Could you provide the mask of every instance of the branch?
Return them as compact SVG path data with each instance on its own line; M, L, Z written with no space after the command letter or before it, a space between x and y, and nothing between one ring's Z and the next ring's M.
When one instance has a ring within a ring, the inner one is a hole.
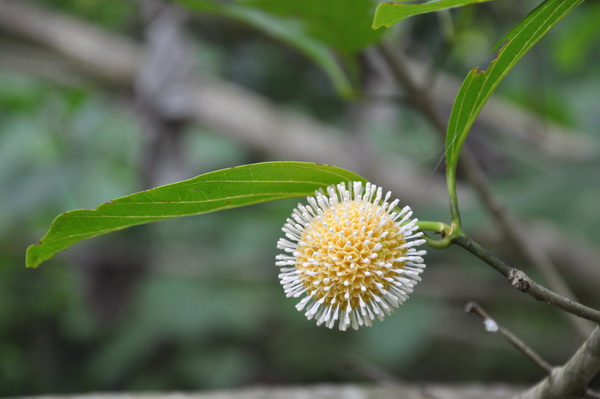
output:
M600 325L600 311L590 308L570 299L564 297L554 292L535 282L520 270L513 268L492 254L465 235L454 238L453 243L465 249L484 261L507 278L512 286L522 292L527 294L535 299L548 303L579 317L590 320Z
M139 63L144 55L140 47L129 41L118 40L92 25L83 23L77 20L44 10L22 1L0 0L0 29L8 34L46 46L63 55L79 65L79 67L103 82L118 85L125 81L132 81Z
M497 96L491 96L478 118L477 125L483 130L496 132L512 138L549 158L563 160L578 161L595 159L597 152L595 144L586 133L572 129L548 120L512 102ZM417 89L419 95L426 97L434 108L450 110L462 82L453 75L437 70L432 83L428 65L409 56L400 55L388 45L384 43L378 47L379 52L372 51L368 52L370 62L387 78L388 86L393 88L393 82L402 82L407 83ZM397 91L389 89L379 96L389 99L398 99ZM396 69L399 65L405 78L400 77ZM394 64L390 64L391 56ZM414 99L410 98L408 103Z
M575 297L558 272L556 268L544 251L537 245L530 245L530 241L524 239L523 228L517 219L513 217L493 194L483 171L466 145L462 151L459 164L459 168L466 174L476 190L482 203L496 221L515 248L541 273L553 290L565 296ZM446 126L436 110L430 93L419 86L412 76L404 60L397 52L384 42L378 47L388 63L394 76L405 88L414 105L430 122L443 137L446 132ZM570 318L569 319L584 337L589 333L589 327L581 320Z
M600 250L591 247L589 243L580 237L566 235L566 230L561 228L549 221L526 219L522 225L527 229L526 233L528 244L532 242L548 253L551 259L567 282L574 287L577 287L578 296L593 299L597 297L599 276L597 268L592 266L597 264L600 257ZM469 233L470 237L484 247L489 249L493 248L499 251L512 251L513 247L506 239L501 230L484 223ZM514 260L515 264L519 261Z
M545 250L535 241L530 240L525 227L517 218L513 216L493 193L487 179L471 153L464 148L459 166L469 179L477 191L482 202L494 219L511 246L517 250L543 277L547 284L560 295L567 297L576 298L574 294L560 274ZM570 317L568 318L583 338L587 336L591 328L582 320Z
M600 371L600 327L596 327L590 336L568 362L564 366L554 369L552 373L535 386L517 397L519 399L575 399L583 397L590 398L599 398L597 393L587 389L587 385Z
M541 399L553 397L559 398L563 398L563 395L577 395L573 397L578 397L582 390L584 398L595 399L600 398L600 394L590 389L585 389L589 382L598 371L594 372L594 366L589 367L585 364L589 360L586 358L575 359L576 354L568 364L572 368L567 371L558 368L554 368L530 347L508 329L500 325L493 319L475 302L469 302L465 309L466 312L473 313L479 316L483 319L486 326L486 330L492 332L499 332L514 346L548 374L548 377L535 387L529 390L527 395L531 395L529 399ZM554 386L548 386L550 380L556 380L558 375L567 375L568 381L552 382L552 384L569 386L569 388L565 388ZM593 333L583 347L593 346L596 338ZM589 376L589 379L582 378L575 381L569 376L574 372L581 377L585 375ZM592 353L592 357L599 357L585 348L586 357ZM543 389L540 385L546 385ZM548 394L546 391L552 391ZM528 396L521 396L525 398Z
M492 332L498 332L512 344L516 348L520 351L549 375L552 371L552 366L547 362L538 354L514 334L511 331L500 325L492 318L475 302L469 302L464 309L468 313L473 313L479 316L483 319L487 331Z

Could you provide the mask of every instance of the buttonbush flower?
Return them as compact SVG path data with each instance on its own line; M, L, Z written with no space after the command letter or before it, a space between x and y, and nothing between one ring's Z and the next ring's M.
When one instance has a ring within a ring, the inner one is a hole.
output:
M427 252L414 248L426 242L421 237L423 233L417 232L416 219L411 219L412 212L408 206L398 210L398 199L390 202L391 192L383 196L382 189L370 183L356 182L327 187L326 193L320 190L307 199L308 205L298 204L282 229L286 236L277 242L277 248L284 251L275 258L280 269L279 278L287 297L304 297L295 307L300 311L304 310L307 318L316 320L317 324L332 328L336 323L343 332L350 326L355 329L362 325L371 326L376 316L380 321L406 300L420 278L420 274L425 267L422 256Z

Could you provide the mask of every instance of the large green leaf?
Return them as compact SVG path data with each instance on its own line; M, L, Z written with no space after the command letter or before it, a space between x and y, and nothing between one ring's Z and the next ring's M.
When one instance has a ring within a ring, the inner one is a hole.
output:
M379 4L376 10L372 28L377 29L383 26L389 27L411 16L453 8L459 7L471 4L487 2L492 0L441 0L437 1L430 1L425 3L403 2L384 2Z
M262 11L244 7L229 7L226 13L230 17L235 18L249 25L261 30L272 37L294 47L321 68L329 77L338 93L345 97L354 97L355 91L347 77L346 73L340 64L332 50L321 42L308 35L303 27L299 22L282 19Z
M76 210L64 213L55 219L47 233L38 244L30 246L27 251L26 267L36 267L59 251L79 241L133 226L151 222L239 207L274 200L311 195L317 189L341 182L350 181L365 181L362 177L341 168L321 164L298 162L269 162L240 166L204 174L191 179L163 186L117 199L101 205L96 210Z
M250 26L298 50L324 70L330 78L336 89L342 96L353 97L356 93L333 50L356 51L376 40L381 34L370 29L370 10L364 5L372 0L355 0L362 7L357 10L356 4L336 9L328 6L330 11L345 21L344 25L338 20L336 24L331 16L319 14L315 4L324 4L319 0L313 0L305 2L289 1L278 3L251 1L224 2L212 0L176 0L192 10L224 16ZM353 10L352 14L347 10Z
M354 53L375 42L380 38L383 32L374 31L371 27L374 5L372 0L301 0L239 0L241 3L254 6L273 14L301 21L309 35L335 49L345 53Z
M454 177L461 148L473 124L489 97L502 80L514 66L529 50L540 39L557 23L585 0L546 0L508 32L494 47L492 51L499 49L497 58L491 62L487 70L481 71L477 68L471 70L465 79L457 95L449 120L446 138L446 153L447 175Z

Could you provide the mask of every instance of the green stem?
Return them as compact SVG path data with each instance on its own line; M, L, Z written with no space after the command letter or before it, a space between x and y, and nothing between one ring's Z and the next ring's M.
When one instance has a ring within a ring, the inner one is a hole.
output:
M450 204L450 208L452 224L460 228L461 224L461 219L458 204L457 194L456 187L456 165L447 165L447 172L446 172L448 192Z
M417 225L421 231L431 231L440 234L442 238L440 239L435 239L426 235L423 236L428 246L438 249L442 249L446 248L452 244L452 240L457 236L462 234L459 228L458 230L455 225L448 225L441 222L419 221L418 220Z
M600 324L600 311L594 309L562 296L546 288L529 278L524 272L512 267L498 258L467 236L462 234L452 238L452 243L457 245L467 250L491 266L507 278L512 286L538 300L548 303L577 316L594 322Z
M449 229L449 226L441 222L421 221L417 221L416 225L418 226L420 230L425 231L431 231L437 233L443 233Z

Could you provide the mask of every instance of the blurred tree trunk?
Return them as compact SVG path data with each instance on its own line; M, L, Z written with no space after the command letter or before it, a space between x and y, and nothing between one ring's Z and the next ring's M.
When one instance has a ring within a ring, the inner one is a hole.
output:
M134 79L134 102L137 115L143 130L144 139L139 162L139 189L146 189L184 179L190 174L184 164L183 137L188 120L186 116L186 107L189 100L188 85L194 70L190 55L191 51L184 33L185 15L180 8L161 0L138 0L139 6L145 28L145 62L141 64ZM93 312L103 325L115 323L125 314L137 283L148 270L151 259L152 248L142 245L125 247L119 244L118 238L107 238L97 245L89 245L85 255L80 257L77 271L82 274L89 303ZM147 226L137 230L138 235L144 236Z

